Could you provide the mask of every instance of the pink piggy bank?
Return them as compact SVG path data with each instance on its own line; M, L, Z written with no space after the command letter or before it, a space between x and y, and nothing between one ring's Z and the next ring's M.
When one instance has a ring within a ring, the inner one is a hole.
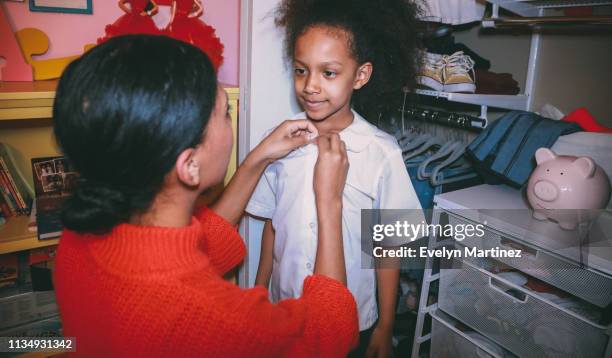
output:
M557 222L562 229L569 230L574 230L579 223L593 221L597 216L599 209L605 208L608 202L610 194L610 182L605 172L590 157L558 156L551 149L539 148L535 154L537 166L529 178L527 190L527 199L534 210L533 217L539 220L551 219Z

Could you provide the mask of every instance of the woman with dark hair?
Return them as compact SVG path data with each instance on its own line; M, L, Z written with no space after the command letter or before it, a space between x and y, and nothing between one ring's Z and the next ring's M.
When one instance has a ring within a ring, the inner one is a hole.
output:
M344 356L357 341L357 315L355 301L346 287L341 228L342 193L348 168L346 149L337 134L317 137L319 155L314 175L314 189L319 220L318 243L314 274L305 279L302 297L271 304L265 287L244 290L224 280L222 276L241 262L245 254L245 246L233 226L237 224L251 194L267 164L312 141L317 129L306 121L284 121L246 157L218 202L209 209L194 206L201 192L222 180L230 157L232 136L225 91L218 85L212 63L197 47L164 37L146 36L116 37L91 50L68 66L59 82L53 113L55 134L69 162L81 176L76 190L66 203L63 218L66 229L60 241L56 264L55 287L65 335L76 337L77 354L88 357L143 356L183 357L188 356Z

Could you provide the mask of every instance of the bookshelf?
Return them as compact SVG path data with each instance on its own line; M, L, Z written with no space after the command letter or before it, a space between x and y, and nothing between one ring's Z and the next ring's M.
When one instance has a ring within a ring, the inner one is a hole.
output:
M30 232L27 227L29 219L26 215L19 217L14 217L9 219L6 224L0 226L0 255L19 251L28 250L55 245L57 245L59 241L58 239L45 240L38 240L37 236L35 232Z
M56 80L50 81L20 82L14 82L0 81L0 120L6 121L47 118L51 118L52 112L53 101L55 97Z
M50 81L16 82L0 81L0 142L7 144L15 150L18 169L23 173L26 179L32 181L32 177L30 160L34 157L55 156L60 152L54 139L51 118L57 80ZM9 253L54 245L58 244L58 240L49 240L39 241L35 233L27 231L28 217L14 217L8 219L6 224L0 226L0 254ZM237 147L239 87L224 85L228 94L233 128L234 142L231 159L224 182L226 184L236 170L238 162ZM215 199L221 191L220 187L206 193L200 202L209 203Z

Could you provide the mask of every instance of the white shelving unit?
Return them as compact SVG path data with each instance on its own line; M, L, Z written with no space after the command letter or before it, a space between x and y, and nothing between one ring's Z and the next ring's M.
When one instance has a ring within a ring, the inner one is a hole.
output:
M476 105L481 107L480 117L486 119L487 115L488 107L493 107L514 110L527 110L528 100L528 96L524 95L499 95L477 94L455 93L433 91L433 90L416 89L415 93L422 95L430 96L438 98L444 98L451 101Z
M544 15L544 10L583 6L595 6L612 5L612 1L608 0L486 0L493 5L493 18L496 18L500 7L510 11L518 15L525 17L540 17Z
M611 303L612 277L612 237L607 229L610 225L610 215L602 214L589 230L568 231L560 229L555 222L534 220L519 190L505 186L483 185L436 195L431 225L454 225L465 222L484 225L485 236L462 239L461 245L468 247L508 249L512 247L523 249L523 256L519 259L499 257L494 259L525 275L531 276L602 309ZM436 336L434 331L425 334L424 323L428 315L435 317L439 309L478 332L493 344L521 357L530 356L543 356L540 351L541 342L536 337L534 327L539 327L539 333L545 332L547 326L551 333L557 327L577 327L566 332L565 339L582 347L582 357L587 350L594 352L585 356L612 358L612 324L602 325L575 314L534 293L523 290L531 297L521 300L511 299L496 301L485 290L495 289L490 280L480 288L469 279L471 265L446 267L442 272L441 263L427 256L425 264L411 358L422 357L420 350L422 344ZM442 237L434 232L426 239L428 250L439 249L454 238ZM523 311L509 316L497 316L497 310L505 307ZM430 287L437 281L439 285L436 302L430 303ZM546 309L534 315L533 302L545 302ZM587 337L599 336L599 340L591 341L592 347L588 347ZM506 281L508 288L521 290L518 286ZM467 357L463 349L452 356ZM508 355L496 353L485 355L500 358ZM440 347L432 343L431 348L434 355ZM552 321L538 320L545 316L556 318ZM524 318L520 325L512 321L518 317ZM458 257L458 261L476 262L471 259ZM474 307L474 312L463 310L469 307ZM457 286L457 282L465 282L467 285ZM496 322L490 326L482 322ZM457 294L458 290L464 292L464 296ZM493 301L501 304L492 306ZM460 344L465 348L467 341Z
M541 37L540 33L533 33L531 37L531 43L528 64L528 69L524 93L517 95L492 95L457 93L440 92L431 90L416 89L417 94L446 99L455 102L477 105L481 107L480 117L487 119L488 106L503 109L533 111L533 97L535 76L540 55ZM493 5L492 18L482 20L482 28L495 27L495 20L499 18L499 9L502 8L524 17L545 17L547 10L583 6L597 6L612 5L612 0L486 0Z

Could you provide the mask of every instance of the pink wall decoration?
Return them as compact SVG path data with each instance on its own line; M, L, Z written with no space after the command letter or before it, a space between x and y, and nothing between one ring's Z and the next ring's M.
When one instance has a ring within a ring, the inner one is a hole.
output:
M0 57L4 58L4 66L1 67L0 80L9 81L33 81L33 74L31 66L26 63L15 36L2 7L0 7L0 37L2 45L0 48Z
M106 25L116 20L123 13L118 7L116 1L108 0L93 0L93 15L56 13L29 12L28 2L12 2L0 1L0 5L5 11L6 16L14 32L27 27L36 27L47 34L51 42L49 50L46 54L36 59L44 59L70 56L82 53L85 44L95 44L97 39L104 35L104 29ZM225 46L224 54L225 60L219 71L219 80L224 83L238 86L239 67L240 0L225 0L221 1L203 0L204 12L202 20L215 28L217 34ZM164 17L164 11L169 14L169 7L161 5L159 14ZM4 33L2 42L4 47Z

